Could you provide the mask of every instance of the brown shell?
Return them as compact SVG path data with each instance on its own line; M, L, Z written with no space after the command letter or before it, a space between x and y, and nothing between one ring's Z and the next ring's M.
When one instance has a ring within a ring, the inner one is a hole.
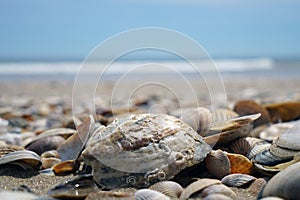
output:
M35 141L30 144L25 148L28 150L30 150L35 152L40 155L45 152L48 151L52 150L56 150L58 147L58 146L62 144L65 140L64 138L58 135L54 136L49 136Z
M257 113L261 113L261 117L254 121L254 127L260 126L260 125L264 124L268 124L271 120L268 112L263 106L252 100L242 100L244 101L240 101L235 104L234 111L238 113L241 116L253 114Z
M67 160L67 161L60 162L56 164L52 167L52 169L55 175L64 175L73 173L77 171L79 167L79 163L75 161L71 160Z
M227 156L230 162L230 166L231 172L229 173L233 174L237 173L246 174L250 174L252 171L253 165L251 161L246 157L242 155L238 154L226 153Z
M222 178L227 175L230 174L231 171L230 166L230 162L226 154L221 150L217 150L215 151L211 151L207 156L205 160L206 161L206 165L208 172L217 178Z
M265 105L265 107L268 111L271 117L271 120L274 122L285 122L297 119L300 117L300 102L292 101L290 102L278 103Z
M229 151L235 153L240 154L246 156L248 155L251 150L257 143L262 142L263 141L257 138L249 137L245 137L247 138L241 138L234 141L229 145Z

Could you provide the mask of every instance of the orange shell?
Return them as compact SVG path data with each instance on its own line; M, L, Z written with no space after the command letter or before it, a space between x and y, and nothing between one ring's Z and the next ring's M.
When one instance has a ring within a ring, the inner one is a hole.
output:
M244 156L240 154L238 154L226 153L227 156L230 162L231 170L231 174L237 173L244 174L251 174L253 166L252 162L247 158Z

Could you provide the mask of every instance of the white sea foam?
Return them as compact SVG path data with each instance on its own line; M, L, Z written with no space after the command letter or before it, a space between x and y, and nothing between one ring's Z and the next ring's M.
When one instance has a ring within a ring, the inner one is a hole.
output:
M222 59L214 60L213 63L211 61L203 60L194 61L195 65L193 66L188 62L172 60L173 61L119 61L107 66L102 62L85 63L75 62L9 62L11 63L4 62L0 63L0 75L44 75L67 74L76 74L81 68L81 73L92 74L104 72L106 74L134 73L138 74L159 73L168 73L172 72L181 73L197 73L198 71L203 72L215 72L217 68L221 72L239 72L255 70L261 70L272 69L274 66L274 62L268 58L259 58L257 59Z

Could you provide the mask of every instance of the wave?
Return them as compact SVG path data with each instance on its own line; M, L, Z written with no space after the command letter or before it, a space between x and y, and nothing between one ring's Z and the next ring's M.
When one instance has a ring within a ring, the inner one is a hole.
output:
M137 74L160 73L171 73L169 72L183 73L213 72L217 70L221 72L240 72L266 70L272 69L275 65L273 60L268 58L259 58L255 59L219 59L212 62L207 60L196 60L192 62L194 66L191 63L182 61L167 60L161 61L121 61L113 63L107 67L103 62L79 63L81 62L10 62L12 63L4 62L0 63L0 75L39 75L76 74L81 70L80 73L89 74L101 73L102 72L106 74L115 74L132 73Z

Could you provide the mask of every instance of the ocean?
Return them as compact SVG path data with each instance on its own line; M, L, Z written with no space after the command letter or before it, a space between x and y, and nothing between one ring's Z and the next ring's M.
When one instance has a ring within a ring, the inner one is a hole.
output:
M59 62L55 61L41 62L0 62L0 76L1 80L20 79L68 79L73 80L78 73L85 76L101 76L108 79L111 77L129 75L133 77L136 76L146 76L155 75L172 76L172 74L178 74L191 77L196 74L213 74L220 73L223 77L234 76L267 76L289 78L300 78L300 60L277 59L277 60L269 58L253 58L251 59L215 59L213 62L205 60L196 60L192 61L193 65L191 63L175 60L139 60L119 61L109 64L109 65L103 62L83 62L73 61Z

